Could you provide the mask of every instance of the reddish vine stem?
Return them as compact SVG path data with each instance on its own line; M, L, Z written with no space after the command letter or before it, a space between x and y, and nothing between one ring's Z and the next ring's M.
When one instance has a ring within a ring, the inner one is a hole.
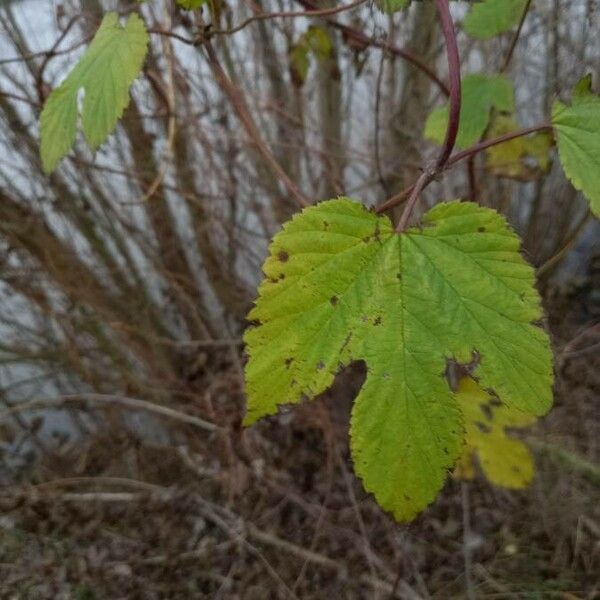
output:
M449 120L442 149L435 163L425 168L412 190L395 231L399 233L405 230L413 210L421 193L426 187L444 168L454 148L459 129L461 105L461 87L460 58L457 40L449 5L449 0L436 0L438 12L446 45L449 76Z
M512 140L521 137L538 132L552 130L552 125L549 123L544 123L507 133L499 137L483 141L455 154L447 161L446 169L461 161L489 148Z
M499 145L520 137L543 131L551 131L553 126L549 123L544 123L511 132L498 137L480 142L470 147L451 156L442 170L442 172L452 167L457 163L463 160L471 157L482 151L494 146ZM414 184L393 196L381 205L375 208L375 212L380 214L402 203L413 191L416 185Z
M456 35L450 11L449 0L436 0L439 15L446 45L449 76L449 121L442 150L435 165L435 170L438 171L445 165L451 154L455 144L459 129L462 91L461 86L460 57Z

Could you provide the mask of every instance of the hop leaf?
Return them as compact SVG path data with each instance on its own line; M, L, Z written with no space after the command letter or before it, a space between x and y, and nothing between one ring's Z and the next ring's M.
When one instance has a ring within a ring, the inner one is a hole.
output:
M482 469L488 480L498 486L513 489L525 488L531 481L534 471L533 459L529 450L520 440L507 436L505 428L524 427L535 423L536 418L529 414L504 405L499 399L484 391L476 382L469 378L464 378L460 381L456 398L465 418L466 445L455 471L455 475L465 479L472 479L474 475L473 455L477 456Z
M505 77L499 75L487 76L480 74L472 74L464 78L462 88L462 99L457 147L466 148L478 142L484 133L489 123L492 107L502 112L514 112L514 89L512 83ZM433 111L427 120L425 127L425 137L441 145L444 139L448 121L448 106Z
M104 18L93 40L81 59L63 83L50 94L41 115L41 155L44 171L49 174L68 152L75 141L78 115L77 97L80 89L85 91L82 112L82 130L91 148L96 149L113 130L129 101L129 87L138 75L147 51L148 35L143 22L136 14L132 14L124 27L120 26L117 13L108 13Z
M338 371L352 361L365 360L369 374L352 410L351 447L356 471L384 509L391 510L399 521L409 520L432 501L461 453L464 437L462 412L443 376L448 358L463 363L477 361L476 376L483 387L493 389L506 405L537 415L546 412L551 403L551 357L547 335L535 323L540 317L539 299L533 285L533 271L519 255L519 242L499 213L468 203L439 204L425 215L422 229L415 228L396 235L387 217L377 216L355 202L344 198L324 202L295 216L272 241L257 302L248 317L256 323L244 334L249 358L246 370L248 405L245 425L277 411L277 406L314 397L329 387Z
M552 144L552 136L546 132L542 132L526 137L518 137L506 142L490 147L486 152L486 166L489 172L498 177L506 177L526 181L534 179L548 170L550 162L549 157L549 151ZM519 129L517 122L511 117L504 115L499 115L494 118L486 134L486 139L492 139Z
M600 218L600 98L591 92L591 77L586 77L576 87L573 94L571 107L556 101L553 107L552 124L557 135L557 142L560 160L566 174L576 189L581 190L590 202L592 212Z
M486 39L500 34L511 29L519 23L527 4L527 0L485 0L481 3L477 4L472 7L464 22L464 29L470 36L481 39Z

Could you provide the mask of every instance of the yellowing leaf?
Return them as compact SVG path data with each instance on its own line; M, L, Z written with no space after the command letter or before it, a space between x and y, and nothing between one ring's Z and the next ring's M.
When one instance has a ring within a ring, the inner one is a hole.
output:
M544 131L530 136L522 136L501 144L490 147L486 152L486 166L489 172L498 177L506 177L526 181L537 178L549 168L549 152L552 142L552 136ZM494 118L485 138L490 139L518 130L519 126L513 118L505 115L499 115Z
M186 10L194 10L199 8L207 2L207 0L177 0L178 5Z
M330 37L326 29L322 27L311 26L303 36L305 42L317 59L322 60L329 58L332 51L332 45Z
M541 315L538 296L533 284L533 270L519 255L519 240L497 212L468 203L439 204L425 215L422 226L396 235L388 218L375 215L356 202L341 197L306 209L289 221L271 243L258 299L248 318L255 324L244 334L249 358L246 368L248 402L245 425L277 411L277 406L315 397L329 387L338 371L353 361L365 360L368 375L351 414L351 448L356 471L382 506L402 521L411 519L434 498L461 452L464 436L461 410L443 376L448 358L465 364L478 357L476 375L484 387L493 389L507 406L542 415L551 405L551 357L547 335L535 324Z
M509 30L518 24L522 16L527 4L527 0L484 0L483 2L474 4L464 21L464 30L471 36L477 38L484 39L492 37Z
M293 80L298 84L302 84L306 78L310 64L308 54L308 47L304 44L297 44L290 49L290 69Z
M44 171L50 173L68 152L75 141L78 116L77 97L80 90L84 90L82 114L82 130L91 148L96 149L113 130L129 101L129 87L139 73L147 51L148 35L143 22L136 14L132 14L123 28L116 13L108 13L104 18L100 27L90 45L79 62L62 84L50 94L41 115L41 155Z
M492 108L502 112L514 112L514 91L512 83L506 78L500 75L488 76L477 74L467 75L463 80L462 93L462 101L457 146L461 148L467 148L480 140L488 125ZM444 139L448 121L448 106L433 111L427 120L425 127L425 136L438 144L442 144Z
M321 27L311 26L300 38L296 44L290 49L290 68L292 77L296 83L301 84L305 81L310 64L309 55L311 53L319 60L325 60L331 55L332 49L331 40L326 30Z
M466 436L465 441L465 448L455 470L455 475L465 479L472 479L475 473L472 456L476 455L484 473L490 482L501 487L516 489L524 488L531 482L534 472L533 458L528 448L520 440L507 436L505 428L524 427L535 423L536 417L505 405L497 398L484 391L475 381L467 377L460 380L456 399L464 415Z
M408 7L410 0L377 0L377 5L383 12L388 13L394 13L404 9Z
M592 212L600 218L600 98L591 92L591 77L581 81L574 90L571 107L556 100L553 107L552 124L557 135L557 142L560 160L566 175L576 189L582 191L590 203Z

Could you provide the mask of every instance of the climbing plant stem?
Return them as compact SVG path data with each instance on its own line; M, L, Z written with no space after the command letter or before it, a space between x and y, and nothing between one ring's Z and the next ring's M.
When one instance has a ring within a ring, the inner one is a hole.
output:
M421 193L426 187L443 169L451 155L454 148L459 129L461 105L461 89L460 58L457 40L449 5L449 0L436 0L437 7L441 25L445 40L449 74L449 115L448 124L442 149L434 164L426 167L414 186L396 228L396 232L402 232L406 228L413 210Z

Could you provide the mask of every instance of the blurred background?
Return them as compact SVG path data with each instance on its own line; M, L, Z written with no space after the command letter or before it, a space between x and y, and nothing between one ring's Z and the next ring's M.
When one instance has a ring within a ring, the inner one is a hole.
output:
M250 16L336 5L284 0L216 1L202 11L186 12L169 0L149 0L143 4L106 0L1 0L0 17L0 598L163 598L300 599L600 598L600 224L589 215L586 201L567 183L553 150L547 169L527 164L517 169L491 169L484 156L456 168L426 189L420 210L447 198L468 197L502 212L522 237L524 254L535 267L556 355L555 409L522 436L536 456L536 477L528 489L514 492L494 487L481 476L465 483L451 477L437 501L410 525L398 525L366 494L353 473L347 444L349 409L364 374L350 367L323 397L242 431L244 354L241 338L270 236L299 208L288 185L273 172L273 158L302 195L314 202L344 194L375 206L412 183L437 149L422 136L427 115L446 101L442 85L402 56L405 48L444 82L447 65L434 2L414 2L409 10L388 16L367 1L328 17L265 17L232 32ZM568 100L572 86L588 72L600 81L600 8L595 0L534 0L518 40L512 32L481 42L460 31L468 4L453 4L465 74L505 72L516 85L516 120L523 127L546 121L555 98ZM75 64L107 11L140 12L152 34L149 55L117 131L94 156L81 141L50 177L43 174L39 157L39 113L46 98ZM209 22L213 55L187 42Z

